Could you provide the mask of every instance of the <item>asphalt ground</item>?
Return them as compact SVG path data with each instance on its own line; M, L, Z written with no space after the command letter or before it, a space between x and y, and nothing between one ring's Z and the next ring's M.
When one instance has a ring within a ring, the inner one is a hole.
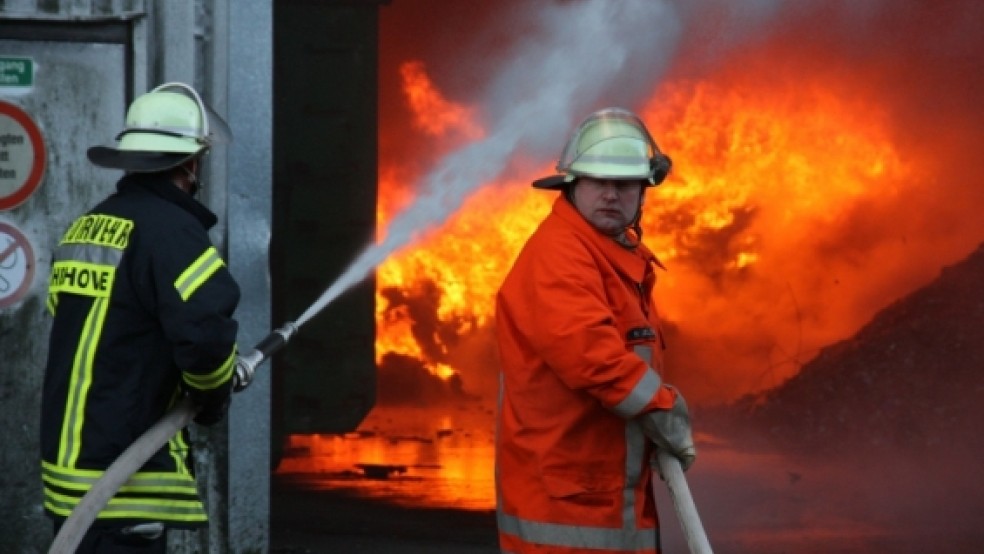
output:
M984 527L980 526L981 484L971 471L960 472L949 485L938 470L925 474L927 466L883 463L873 466L856 463L841 465L807 463L769 453L743 452L705 443L701 460L686 474L703 522L716 554L806 554L817 552L844 554L919 554L929 552L964 554L984 552ZM277 554L365 553L370 554L498 554L494 511L410 507L367 497L354 488L319 487L296 477L274 474L271 487L271 552ZM656 488L665 554L688 553L682 530L664 486Z
M271 554L363 553L368 554L431 554L435 553L498 554L494 512L486 511L399 507L383 501L361 498L348 492L307 488L284 476L274 475L271 485Z

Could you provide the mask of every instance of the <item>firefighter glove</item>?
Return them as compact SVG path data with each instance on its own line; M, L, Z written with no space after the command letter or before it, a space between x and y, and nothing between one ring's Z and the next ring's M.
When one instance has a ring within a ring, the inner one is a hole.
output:
M194 419L195 423L202 426L210 426L215 424L222 420L228 410L231 398L227 395L225 397L211 398L202 404L201 408ZM227 393L229 389L226 388Z
M692 465L696 457L696 451L692 435L689 411L682 395L678 391L673 405L669 410L658 409L642 415L639 419L643 432L658 448L674 455L679 460L684 471Z

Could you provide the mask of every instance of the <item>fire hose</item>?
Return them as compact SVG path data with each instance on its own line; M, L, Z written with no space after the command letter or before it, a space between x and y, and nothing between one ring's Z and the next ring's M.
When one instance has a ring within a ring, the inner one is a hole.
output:
M656 454L656 460L659 472L665 481L679 521L683 530L689 550L693 554L713 554L712 550L699 516L681 465L678 459L668 452L658 450ZM652 484L655 488L655 479Z
M164 417L151 427L123 452L107 469L82 498L60 528L47 554L71 554L75 552L83 537L100 512L127 481L135 473L178 432L190 423L200 409L190 398L184 397L166 413ZM238 392L244 390L251 381L256 369L285 346L298 327L294 322L287 322L283 327L276 329L254 346L252 350L238 358L233 377L233 391Z
M100 512L124 484L161 448L177 433L191 422L200 409L190 398L185 397L166 413L164 417L144 433L113 462L82 498L60 528L47 554L72 554ZM680 463L675 457L665 451L657 451L656 458L659 472L667 484L671 499L684 532L691 554L713 554L698 514ZM299 324L288 321L284 326L273 331L237 360L233 378L233 391L243 391L251 381L256 369L277 352L284 348L298 328Z

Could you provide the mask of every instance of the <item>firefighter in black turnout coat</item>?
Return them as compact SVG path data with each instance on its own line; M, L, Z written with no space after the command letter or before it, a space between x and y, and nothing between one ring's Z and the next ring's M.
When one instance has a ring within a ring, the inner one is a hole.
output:
M226 125L204 105L194 88L171 82L137 98L127 110L126 127L118 137L118 148L90 147L87 157L96 165L126 171L113 194L71 224L58 245L53 258L47 305L53 319L42 397L41 449L45 512L53 519L56 532L81 498L120 454L164 415L184 395L190 395L202 408L195 421L206 426L221 420L228 406L237 351L237 322L232 318L241 291L206 233L218 218L195 198L201 161L214 138L228 137ZM193 478L188 437L182 431L160 450L126 483L102 511L80 545L78 552L165 552L164 528L203 526L207 518Z

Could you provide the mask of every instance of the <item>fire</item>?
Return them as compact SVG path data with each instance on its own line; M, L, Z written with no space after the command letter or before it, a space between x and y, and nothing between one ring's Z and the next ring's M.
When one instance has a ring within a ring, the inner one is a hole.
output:
M853 243L885 241L890 222L873 231L862 231L856 222L859 210L896 201L900 189L914 180L915 174L892 141L887 116L874 104L844 94L845 83L796 80L794 86L719 77L720 81L674 82L659 90L641 112L665 149L678 162L670 182L650 196L644 223L647 242L670 267L657 294L665 317L678 324L699 352L689 352L673 366L688 366L689 374L673 376L699 399L726 400L781 384L820 348L851 334L872 314L854 303L859 295L890 301L895 296L877 286L896 286L884 267L898 268L898 261L872 247L867 260L848 260ZM826 277L840 270L855 281L852 288ZM701 387L693 373L702 373L716 381L715 388Z
M546 205L533 197L531 205L524 207L511 200L505 201L494 187L487 187L473 197L460 213L449 222L441 233L434 233L425 246L391 257L377 268L377 298L376 305L377 333L376 348L377 364L388 353L396 353L419 359L432 374L446 380L459 372L442 360L448 354L447 333L457 336L488 325L492 316L491 299L504 272L500 260L512 258L540 216L522 217L520 212L539 209L543 214ZM450 136L472 139L482 137L483 131L474 120L473 110L448 101L433 86L420 62L406 62L401 67L404 90L413 115L414 126L422 132L439 138ZM377 217L380 223L380 237L384 236L387 221L395 211L403 207L412 199L392 168L382 167L380 171L380 197ZM415 337L414 325L420 322L407 299L430 299L446 336ZM427 356L420 342L440 345L439 350ZM490 207L497 213L508 214L498 221L484 217ZM494 244L489 244L488 237L499 237ZM398 298L394 298L395 291L401 291Z
M650 92L647 101L626 106L640 114L675 165L668 181L646 193L644 239L665 264L655 292L668 336L667 377L695 407L718 403L779 386L825 347L852 335L878 311L934 278L940 268L962 256L984 236L978 212L984 198L973 160L979 146L979 36L968 15L969 2L924 3L904 9L846 9L821 2L798 6L773 28L754 29L741 10L742 32L752 30L741 48L730 49L710 10L696 10L700 21L667 71L665 82ZM483 185L448 221L390 257L376 270L376 348L380 390L407 389L395 402L379 401L352 437L293 436L290 445L304 456L285 459L280 471L317 472L330 487L356 487L369 498L407 498L413 505L494 510L494 404L498 381L492 333L495 292L522 245L548 211L555 194L530 189L529 180L550 173L554 160L542 160L542 170ZM382 50L378 221L381 238L395 215L414 201L414 185L450 152L497 129L480 119L482 110L450 99L453 85L465 93L468 73L494 64L458 55L446 46L475 35L475 29L444 28L455 40L409 40L432 25L433 14L418 7L391 12ZM714 501L746 500L746 488L775 489L762 506L767 517L736 527L711 521L715 536L740 535L738 550L754 550L760 544L788 546L835 539L841 544L905 544L894 516L860 526L843 515L840 489L888 500L908 499L921 515L919 491L888 494L882 483L851 482L856 466L806 468L769 452L743 452L727 437L703 435L704 423L697 422L698 440L715 444L704 451L704 476L737 476L738 489L723 487ZM815 486L834 506L828 515L816 502L779 523L771 516L774 506L803 497L775 484L775 475L800 480L794 487ZM352 467L367 463L406 465L407 476L353 485ZM440 59L454 83L445 91L433 82L424 63L407 58ZM424 375L425 387L391 370L394 353L405 370ZM434 387L471 393L451 398L486 402L442 402ZM650 75L628 71L624 76L627 92ZM889 473L899 482L912 481L907 470ZM803 530L805 518L818 533ZM556 136L558 152L567 137Z
M415 126L428 135L439 136L453 130L471 139L480 138L483 132L474 122L474 114L472 109L448 101L435 87L427 75L424 64L419 61L409 61L401 65L400 72L404 85L404 90L414 121Z
M798 260L795 250L814 243L832 228L839 227L860 203L893 197L911 173L888 136L884 117L865 105L856 105L819 85L788 90L748 90L710 82L670 84L655 95L641 113L659 135L661 146L677 161L669 185L657 190L645 209L653 215L644 220L648 243L668 260L689 258L688 263L728 275L787 254ZM719 249L719 258L702 253L709 245Z
M461 210L447 222L443 229L418 246L389 258L377 268L377 360L387 353L394 352L420 359L433 374L446 378L459 372L438 360L423 357L419 339L415 338L413 330L414 320L406 303L394 305L392 291L399 290L407 297L424 298L436 294L433 300L436 316L456 337L489 326L493 317L493 298L509 264L538 222L548 212L550 197L527 193L522 183L486 186L468 200ZM448 355L448 341L444 340L442 354ZM381 191L393 185L381 181Z
M806 359L802 356L854 330L868 314L852 313L848 297L818 307L818 264L831 234L845 233L857 206L894 196L911 173L890 140L884 115L862 100L851 100L834 82L797 83L793 88L737 81L727 76L696 82L676 82L661 86L639 112L675 165L669 181L648 193L643 223L645 240L670 269L662 275L657 295L664 317L695 337L712 334L763 343L757 350L729 358L732 374L722 376L721 386L731 392L700 390L697 395L720 399L773 386L793 374ZM443 378L478 371L495 372L494 361L465 370L450 363L457 339L490 327L495 293L518 250L548 210L554 195L528 187L535 174L511 183L487 183L443 226L407 250L390 257L377 271L377 357L394 352L419 359L430 372ZM435 137L480 136L483 132L470 110L444 99L427 78L420 63L407 63L400 69L416 129ZM392 168L381 166L379 225L384 230L390 213L412 199ZM425 302L431 313L412 313L410 298ZM760 375L763 365L772 373L765 380ZM704 364L725 363L720 360L701 359Z

